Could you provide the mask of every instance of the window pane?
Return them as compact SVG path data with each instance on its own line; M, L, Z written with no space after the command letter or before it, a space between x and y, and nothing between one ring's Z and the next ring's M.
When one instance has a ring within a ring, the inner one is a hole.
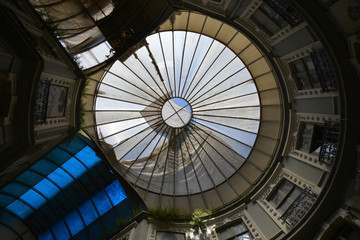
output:
M97 220L98 214L96 212L94 207L90 200L88 200L79 207L79 210L86 224L87 225L88 225L94 221L96 218Z
M94 198L92 198L98 211L100 215L102 215L110 209L111 209L112 206L111 205L109 199L105 193L104 191L101 191L99 192L92 197Z
M109 196L114 206L116 205L127 197L125 192L118 181L119 180L115 180L112 184L108 185L105 189Z
M72 236L73 236L77 233L81 231L84 227L84 226L80 217L77 211L75 210L74 210L65 217L65 219L70 229Z
M65 223L61 220L59 222L52 227L52 229L57 240L66 240L70 238L70 235L66 227Z
M34 211L28 206L22 202L18 200L16 200L7 207L7 209L13 212L19 216L23 219L24 219Z

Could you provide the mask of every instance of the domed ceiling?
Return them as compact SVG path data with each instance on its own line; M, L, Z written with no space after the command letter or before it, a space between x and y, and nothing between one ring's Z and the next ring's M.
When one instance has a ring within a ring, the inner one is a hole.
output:
M93 110L95 118L94 128L97 141L104 151L115 170L131 183L149 207L174 207L188 212L197 208L208 209L217 209L242 198L254 188L273 161L281 135L282 115L281 93L272 69L265 57L249 39L235 28L215 19L195 12L182 11L176 13L151 34L147 36L131 55L121 58L105 71L98 85Z

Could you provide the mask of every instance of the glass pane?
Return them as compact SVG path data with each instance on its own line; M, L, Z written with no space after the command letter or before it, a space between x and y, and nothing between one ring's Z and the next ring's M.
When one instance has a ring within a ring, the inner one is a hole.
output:
M92 223L92 222L98 218L98 215L91 201L89 200L88 200L85 202L78 208L84 220L86 225L88 225Z
M77 159L78 159L84 163L87 167L87 168L91 168L100 162L101 162L101 160L92 149L88 146L85 146L80 152L75 155Z
M49 230L47 231L46 232L39 235L38 236L38 240L52 240L54 239L50 231Z
M305 67L303 63L302 60L298 60L300 61L296 61L293 63L294 69L295 67L295 72L300 73L298 72L303 72L307 71L305 69Z
M111 204L108 197L107 196L104 191L99 191L99 192L92 197L92 198L97 209L100 215L102 215L108 211L108 210L112 208Z
M42 205L46 203L46 199L43 197L38 193L31 189L24 194L19 198L26 202L34 208L37 209L39 209Z
M52 230L57 240L65 240L70 239L70 235L67 228L66 227L65 223L62 221L60 221L52 227Z
M34 189L38 190L40 192L44 195L49 199L50 199L60 192L60 189L54 184L47 179L43 179L43 180L39 182L39 183L34 186Z
M64 170L63 170L59 168L55 170L55 171L48 175L49 180L50 179L62 188L64 189L65 188L74 181L73 180Z
M11 211L23 219L24 219L32 213L33 211L29 206L18 200L16 200L8 206L7 205L7 209Z
M78 178L88 170L77 160L78 159L72 158L70 159L62 165L63 170L64 169L75 178ZM80 157L83 157L83 155L79 154Z
M308 136L312 136L312 135L314 128L314 124L304 124L303 133L302 135L305 136L305 135Z
M75 210L74 210L65 217L65 221L66 221L70 229L71 235L73 236L82 230L84 227L83 223L77 211Z

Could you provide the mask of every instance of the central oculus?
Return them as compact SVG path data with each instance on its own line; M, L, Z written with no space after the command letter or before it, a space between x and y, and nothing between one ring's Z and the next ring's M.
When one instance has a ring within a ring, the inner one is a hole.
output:
M175 128L180 128L186 126L189 122L191 118L192 114L192 111L190 106L188 102L185 100L181 98L171 98L165 102L162 108L162 117L165 123L169 126Z

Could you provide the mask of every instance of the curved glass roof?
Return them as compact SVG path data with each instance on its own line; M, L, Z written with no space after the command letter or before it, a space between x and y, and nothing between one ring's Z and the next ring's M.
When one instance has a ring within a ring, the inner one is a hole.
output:
M119 219L126 219L132 216L131 207L126 194L116 177L92 149L92 143L82 136L78 135L70 141L62 144L37 162L0 191L0 224L5 226L22 240L21 236L34 234L37 239L55 239L59 240L72 239L101 239L113 234L118 228L117 223ZM27 227L31 230L26 231Z
M135 50L133 54L115 62L112 66L105 70L100 81L92 77L88 96L94 96L93 109L86 112L95 114L92 121L89 114L85 128L103 148L114 168L131 183L150 207L178 207L185 211L200 208L214 209L240 198L254 186L271 162L280 136L282 115L280 95L276 80L269 65L263 55L249 39L236 29L219 21L197 13L184 11L178 12L151 34L143 40L143 44ZM93 86L97 86L95 92L91 93Z
M225 45L214 39L198 33L182 31L167 31L153 34L146 38L146 45L138 50L124 62L117 61L104 77L98 91L96 102L96 118L100 139L113 147L118 160L127 173L133 175L129 180L140 187L164 194L186 195L208 190L223 182L239 168L248 156L255 141L259 126L260 112L257 89L249 72L238 56ZM164 188L155 183L161 183L164 174L175 179L183 186L176 189L168 187ZM189 178L186 182L193 187L186 189L184 174ZM192 114L189 125L190 113L186 106L191 106ZM178 166L168 166L169 161ZM177 105L182 101L184 106Z

